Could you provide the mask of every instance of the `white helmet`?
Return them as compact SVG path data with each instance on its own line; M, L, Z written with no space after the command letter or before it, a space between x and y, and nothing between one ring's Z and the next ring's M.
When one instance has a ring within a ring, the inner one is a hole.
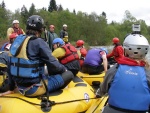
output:
M65 25L64 23L63 27L67 27L66 23Z
M18 23L19 25L19 21L17 20L13 20L12 24Z
M143 36L139 34L132 34L128 35L125 39L123 43L123 46L125 50L125 52L130 58L134 58L139 59L145 58L145 57L148 52L149 48L149 44L147 39Z

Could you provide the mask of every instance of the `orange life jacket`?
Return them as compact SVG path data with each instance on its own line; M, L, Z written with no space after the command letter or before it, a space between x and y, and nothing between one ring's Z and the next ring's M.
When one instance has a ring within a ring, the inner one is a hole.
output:
M65 56L62 58L58 60L63 64L69 63L70 62L74 60L79 60L79 56L78 56L76 48L70 44L67 44L61 47L64 48L66 52Z

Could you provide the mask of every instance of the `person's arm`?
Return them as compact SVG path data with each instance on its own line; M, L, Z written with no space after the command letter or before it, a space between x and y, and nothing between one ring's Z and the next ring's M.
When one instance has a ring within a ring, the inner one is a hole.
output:
M96 92L96 97L101 97L107 93L108 93L108 91L112 82L117 70L118 66L118 64L115 64L114 66L109 69L108 70L105 75L104 80L100 85L100 87Z
M149 88L150 88L150 70L145 68L146 76Z
M64 57L66 52L65 53L65 49L61 48L56 48L58 49L55 49L52 53L53 56L58 59L59 58L60 58Z
M13 28L8 28L7 33L7 37L9 41L9 36L14 32Z
M111 50L113 51L109 54L107 54L107 58L113 57L114 53L114 50Z
M60 38L64 38L64 31L62 29L60 32Z
M0 93L0 96L3 96L14 93L14 91L9 91L11 90L4 92L5 93Z
M29 41L28 46L27 50L28 48L29 52L28 50L28 56L29 58L34 60L36 58L40 58L40 60L42 60L47 66L48 71L49 75L61 74L62 73L66 71L66 69L64 65L60 64L58 60L53 56L52 57L52 52L49 47L47 43L41 38L37 38L37 39Z
M87 50L85 48L81 48L80 50L81 56L85 57L87 53Z
M107 64L108 64L106 55L107 54L103 51L99 53L101 54L103 61L104 70L106 73L107 69Z

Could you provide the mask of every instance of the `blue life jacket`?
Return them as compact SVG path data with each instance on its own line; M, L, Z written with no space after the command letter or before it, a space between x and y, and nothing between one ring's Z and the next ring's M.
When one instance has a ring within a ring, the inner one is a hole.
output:
M10 72L12 76L16 76L21 77L30 78L39 77L39 74L43 74L44 72L44 64L38 60L37 59L33 60L28 59L27 54L27 50L26 50L28 42L31 37L28 37L24 35L19 35L15 40L11 46L10 51Z
M108 93L109 93L109 99L108 103L113 106L124 109L131 110L141 111L145 111L149 109L150 101L150 90L147 83L146 74L144 68L145 67L137 66L119 65L118 69L115 76Z
M4 43L2 47L1 46L0 51L4 51L6 46L10 43L9 42L5 42L7 43Z

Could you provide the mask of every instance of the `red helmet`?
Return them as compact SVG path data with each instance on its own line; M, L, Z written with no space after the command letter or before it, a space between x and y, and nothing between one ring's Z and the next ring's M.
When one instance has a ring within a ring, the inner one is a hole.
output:
M76 42L76 46L80 46L79 47L84 45L84 41L83 40L79 40Z
M55 28L55 26L53 25L48 26L51 28Z
M11 39L15 38L19 35L17 33L13 33L8 37Z
M114 39L113 37L113 43L119 43L119 38L115 37Z

